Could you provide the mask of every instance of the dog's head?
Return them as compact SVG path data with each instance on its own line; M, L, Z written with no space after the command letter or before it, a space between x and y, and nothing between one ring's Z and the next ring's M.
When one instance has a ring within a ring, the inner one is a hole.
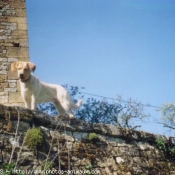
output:
M11 71L13 72L17 71L18 75L18 79L19 78L21 82L25 82L30 78L31 72L34 72L36 68L36 67L33 63L29 62L26 62L18 61L11 64Z

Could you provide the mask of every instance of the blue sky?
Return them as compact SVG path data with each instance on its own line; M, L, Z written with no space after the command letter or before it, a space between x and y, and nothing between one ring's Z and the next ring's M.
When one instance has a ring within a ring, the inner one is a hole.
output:
M85 0L26 0L29 42L30 60L37 65L35 75L45 82L59 84L65 84L87 88L83 91L90 93L115 98L119 94L126 100L130 98L140 101L143 103L159 106L167 102L175 102L175 0ZM154 123L145 123L142 129L151 132L162 134L166 133L166 129ZM158 118L161 115L153 109L145 109L154 117Z

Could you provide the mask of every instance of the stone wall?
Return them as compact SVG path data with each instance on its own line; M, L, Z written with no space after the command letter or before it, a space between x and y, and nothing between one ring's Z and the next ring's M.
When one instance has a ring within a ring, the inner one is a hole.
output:
M17 75L13 73L9 70L10 64L11 63L15 61L28 61L29 59L28 48L28 39L27 30L26 15L25 0L0 0L0 103L8 105L11 104L20 106L23 105L22 99L21 99L19 87L17 81Z
M91 125L75 118L71 119L65 116L51 117L41 112L32 111L21 107L13 107L0 105L0 170L3 164L8 164L10 159L16 166L16 170L25 172L26 170L30 171L34 170L37 174L45 174L41 171L47 170L47 174L58 171L60 173L67 174L67 170L74 170L74 175L76 170L77 171L83 170L87 174L91 172L91 174L110 175L175 175L175 167L174 156L169 156L159 149L157 149L157 140L160 139L166 144L171 145L171 148L175 147L175 139L149 133L132 130L128 130L110 125L102 124L97 124ZM24 142L25 134L32 123L41 130L44 140L41 146L37 150L33 151L28 148ZM96 133L99 139L93 140L89 140L89 133ZM2 171L6 171L4 167ZM172 149L171 152L174 153ZM78 174L83 174L79 172Z

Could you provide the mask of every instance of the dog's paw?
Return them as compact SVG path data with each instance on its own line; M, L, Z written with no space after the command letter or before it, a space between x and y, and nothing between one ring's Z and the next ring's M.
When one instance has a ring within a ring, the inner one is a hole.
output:
M73 114L69 114L69 118L71 119L75 117L74 116Z

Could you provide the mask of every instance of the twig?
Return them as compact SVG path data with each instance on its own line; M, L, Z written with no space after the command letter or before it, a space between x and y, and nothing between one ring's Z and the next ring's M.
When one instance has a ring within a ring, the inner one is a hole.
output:
M47 155L44 167L44 170L46 170L47 163L49 158L50 154L53 144L54 137L52 137L50 146L49 151ZM58 126L59 122L56 126L55 131L57 131ZM58 130L59 132L59 129L60 129L62 125L60 127ZM61 118L61 120L62 120L62 119Z
M17 140L18 129L19 129L20 116L18 108L16 107L18 114L18 120L16 130L15 137L12 141L12 149L10 158L9 163L10 164L11 164L13 155L16 147L17 145L15 144L19 143L19 138L20 138L19 136ZM9 121L10 119L10 114L9 116Z
M15 165L14 169L16 169L19 159L21 153L25 143L26 133L25 136L24 136L22 144L19 151ZM29 130L28 128L27 132Z

